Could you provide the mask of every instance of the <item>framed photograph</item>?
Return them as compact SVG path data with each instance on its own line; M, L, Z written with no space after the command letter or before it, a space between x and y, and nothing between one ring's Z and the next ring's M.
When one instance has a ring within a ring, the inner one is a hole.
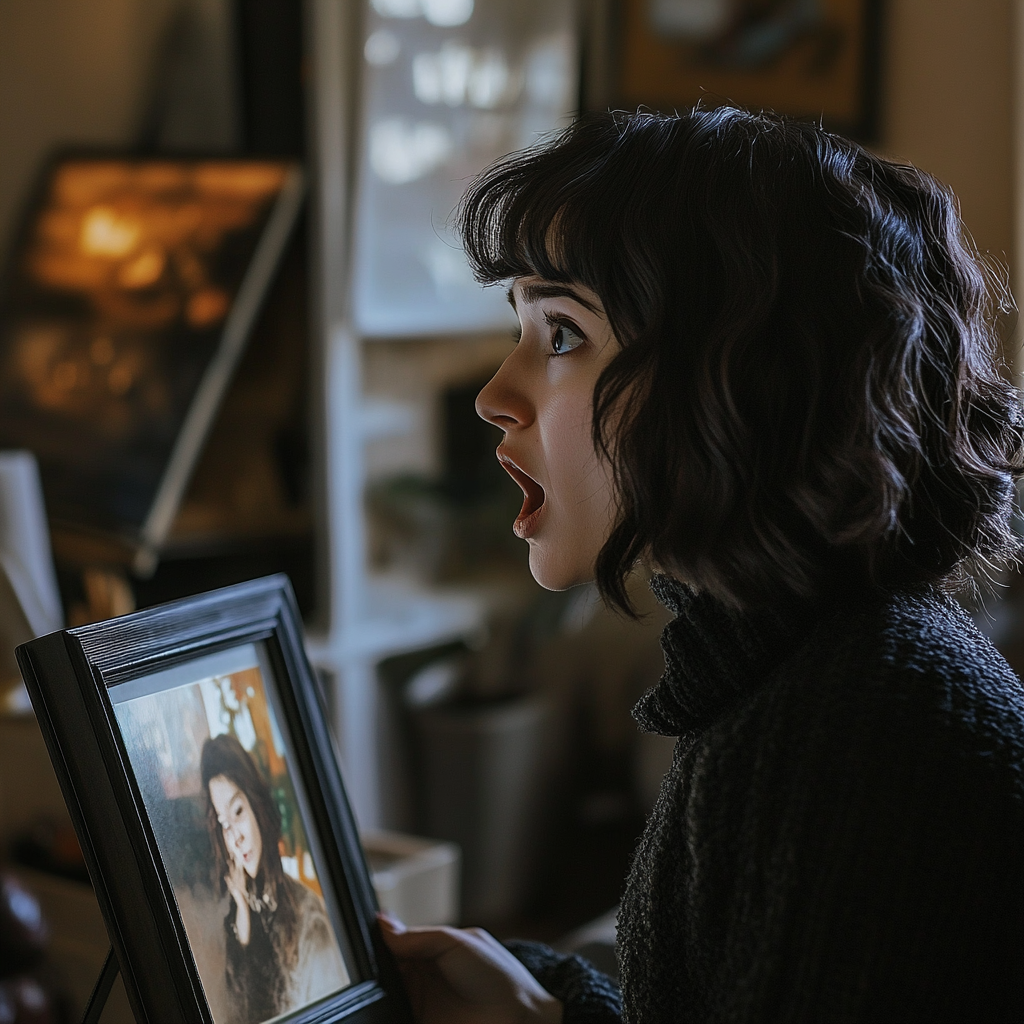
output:
M376 902L311 668L305 657L298 613L287 577L276 575L104 622L54 633L18 647L17 657L83 850L136 1020L153 1024L260 1024L264 1022L402 1022L411 1019L396 967L378 935Z
M619 53L619 100L628 108L643 104L666 112L699 104L709 109L730 102L752 109L768 109L798 117L820 119L826 126L869 142L877 132L880 27L882 0L623 0Z

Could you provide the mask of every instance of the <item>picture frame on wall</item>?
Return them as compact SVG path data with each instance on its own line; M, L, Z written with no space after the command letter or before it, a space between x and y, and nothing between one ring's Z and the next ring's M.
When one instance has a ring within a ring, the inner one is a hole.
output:
M868 142L877 136L882 0L622 0L616 59L618 103L629 110L643 105L665 113L698 105L707 109L730 103L753 110L769 109L790 116L819 120L825 127Z
M302 1024L398 1022L412 1020L394 961L380 939L373 889L320 701L317 682L304 654L299 614L287 577L281 575L245 583L100 623L53 633L17 648L18 660L80 843L136 1021L154 1024L255 1024L277 1019Z

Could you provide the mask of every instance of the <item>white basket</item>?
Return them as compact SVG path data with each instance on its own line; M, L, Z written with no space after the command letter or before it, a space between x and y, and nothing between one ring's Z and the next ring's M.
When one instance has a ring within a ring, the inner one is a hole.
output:
M433 925L456 924L459 919L460 852L457 845L388 831L367 831L360 834L370 864L372 880L381 910L399 919L407 925Z

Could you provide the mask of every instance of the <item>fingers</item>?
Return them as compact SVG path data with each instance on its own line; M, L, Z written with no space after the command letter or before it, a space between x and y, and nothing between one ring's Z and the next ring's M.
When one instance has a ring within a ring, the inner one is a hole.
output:
M502 1022L527 1019L561 1021L562 1004L548 993L520 962L488 932L480 928L463 929L432 927L408 928L399 921L380 913L378 917L385 942L395 955L412 996L431 1011L422 1013L419 1019L435 1021L475 1021Z
M435 959L466 944L463 935L456 929L445 927L429 927L408 928L401 922L384 914L378 914L383 936L387 945L395 955L401 958L422 959Z
M432 961L448 973L470 969L471 965L484 966L510 978L529 974L520 962L486 930L481 928L460 929L442 926L409 928L394 918L378 914L386 943L398 959L407 963ZM439 964L443 957L445 965Z
M401 920L386 913L378 911L376 915L377 919L385 933L393 933L406 931L406 927Z

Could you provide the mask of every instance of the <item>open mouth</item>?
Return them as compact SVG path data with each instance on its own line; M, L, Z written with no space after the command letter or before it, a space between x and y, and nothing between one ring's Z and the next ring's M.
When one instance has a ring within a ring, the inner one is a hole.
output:
M500 463L522 490L524 494L523 506L513 525L513 530L518 537L525 540L534 532L545 501L545 493L542 486L518 467L511 459L499 451L497 456Z

